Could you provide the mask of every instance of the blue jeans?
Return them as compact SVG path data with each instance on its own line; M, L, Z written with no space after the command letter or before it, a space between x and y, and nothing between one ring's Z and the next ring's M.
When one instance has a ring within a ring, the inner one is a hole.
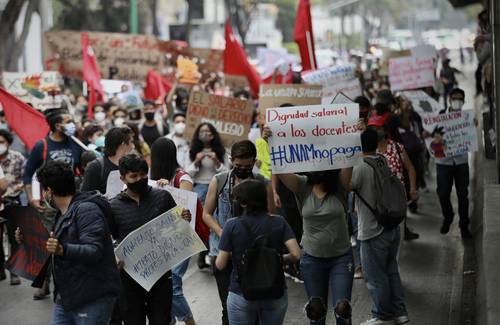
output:
M193 189L198 195L198 197L203 205L204 205L208 189L209 184L202 184L196 183L198 184L195 184Z
M309 299L313 297L320 297L326 306L328 306L328 296L330 291L332 301L334 307L339 301L346 300L350 302L351 298L354 271L353 264L354 264L352 250L348 253L342 256L327 258L319 258L311 256L305 252L300 262L300 270L302 273L307 294ZM346 325L351 323L340 318L336 317L336 325ZM325 325L325 320L315 322L311 320L311 324L320 325Z
M231 292L229 292L227 303L229 322L232 325L255 325L258 318L260 321L260 325L278 325L283 324L288 305L288 298L286 290L284 294L281 298L274 300L270 300L248 301L241 295Z
M192 312L187 301L186 300L183 293L182 282L182 278L186 272L189 264L189 259L188 259L172 267L172 284L173 288L172 309L172 319L176 319L181 322L184 322L185 320L193 318Z
M397 254L400 240L400 234L399 227L391 230L385 229L381 235L371 239L361 241L361 262L363 268L364 278L373 301L372 313L374 317L383 320L391 320L397 317L406 316L407 312L404 300L404 294L399 273L397 258Z
M116 297L112 296L105 296L87 304L69 311L66 311L61 304L55 304L53 315L53 325L107 325L111 317Z

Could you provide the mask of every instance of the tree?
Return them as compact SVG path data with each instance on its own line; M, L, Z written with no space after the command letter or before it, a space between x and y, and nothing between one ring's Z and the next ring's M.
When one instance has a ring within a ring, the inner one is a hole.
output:
M17 71L17 63L23 51L24 46L30 27L32 14L37 10L38 0L9 0L4 9L0 18L0 41L2 45L0 48L0 71L8 70L11 71ZM27 4L22 30L20 36L16 39L15 26L21 13L22 9Z
M246 43L246 36L248 32L250 26L252 15L257 5L258 1L254 0L225 0L226 8L229 14L231 25L235 26L240 36L242 42L242 46L245 47Z

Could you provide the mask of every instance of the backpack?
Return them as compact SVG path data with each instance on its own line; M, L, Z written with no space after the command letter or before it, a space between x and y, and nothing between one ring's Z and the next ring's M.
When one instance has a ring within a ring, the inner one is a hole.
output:
M238 279L244 298L250 301L261 300L272 300L281 298L285 290L285 280L283 270L283 262L282 257L276 249L268 247L268 243L271 235L271 223L269 219L266 222L266 235L256 236L245 219L240 218L239 220L243 225L249 238L253 239L253 245L244 251L238 270Z
M226 185L230 178L231 171L226 171L218 174L214 176L217 181L216 202L216 206L214 212L215 214L218 210L218 199L222 193ZM261 175L259 174L255 175L254 173L253 178L263 182L266 183L266 182L265 178Z
M373 208L356 190L355 193L374 215L379 224L385 228L392 229L397 227L402 222L406 215L407 207L407 200L404 186L398 178L398 177L394 175L387 164L387 163L384 157L376 158L366 157L362 160L372 168L373 167L375 188L373 190L375 193L375 205Z
M203 220L203 206L200 199L197 197L196 217L195 224L195 231L199 236L204 243L208 242L209 235L210 231L208 227ZM188 173L182 170L178 170L175 175L173 185L175 188L179 188L180 184L180 178Z

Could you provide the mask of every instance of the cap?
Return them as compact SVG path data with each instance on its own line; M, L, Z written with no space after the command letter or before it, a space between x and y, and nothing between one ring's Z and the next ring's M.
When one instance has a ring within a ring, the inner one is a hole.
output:
M383 127L386 123L391 113L387 112L382 115L377 115L375 114L371 116L370 117L368 120L368 124L366 125L370 126Z

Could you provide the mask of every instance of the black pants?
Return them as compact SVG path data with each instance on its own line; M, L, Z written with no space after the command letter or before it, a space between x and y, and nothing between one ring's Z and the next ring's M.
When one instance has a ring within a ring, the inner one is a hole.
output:
M214 276L216 281L218 292L222 307L222 325L229 325L228 315L227 308L227 300L229 291L230 279L231 273L233 268L232 261L229 261L227 267L223 270L219 270L215 267L215 263L216 257L211 257L211 262Z
M457 197L458 197L459 214L460 220L458 225L462 228L467 228L469 221L469 202L468 197L469 175L469 169L468 162L464 164L456 165L446 165L436 164L437 176L437 192L445 222L449 223L453 223L454 214L453 207L450 199L453 183L455 183Z
M18 245L15 239L15 231L17 223L15 219L16 217L15 213L16 209L14 205L7 205L1 213L2 217L8 221L3 225L0 225L0 270L3 270L6 256L5 257L3 246L3 242L4 226L6 227L7 231L8 241L12 252L18 249Z
M169 325L171 320L172 292L172 281L171 272L167 273L158 280L149 292L143 288L124 271L122 271L121 276L125 300L122 315L125 325L146 325L146 316L150 325Z

